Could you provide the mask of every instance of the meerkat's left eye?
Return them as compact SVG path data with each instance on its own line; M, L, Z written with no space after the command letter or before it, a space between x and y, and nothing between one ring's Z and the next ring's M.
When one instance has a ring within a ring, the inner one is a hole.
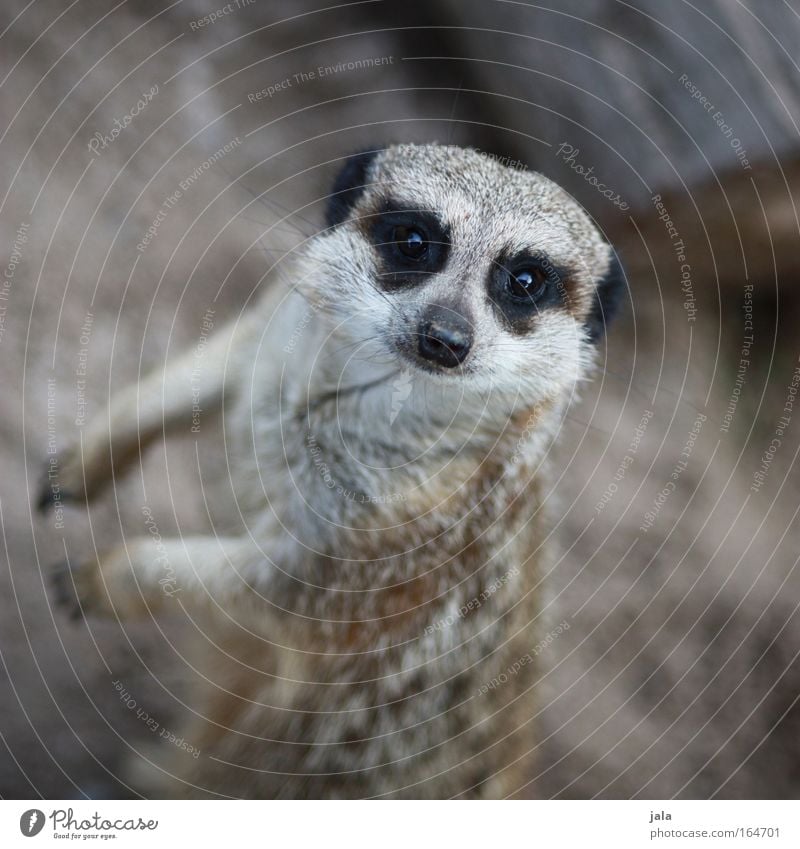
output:
M536 267L526 267L521 269L507 272L506 290L513 298L521 300L535 301L543 294L547 286L548 276L542 268Z
M502 254L493 262L487 281L487 296L497 316L512 332L522 334L529 333L537 320L546 310L567 306L572 277L572 272L568 266L554 264L548 256L540 251L518 252L514 255Z
M425 257L428 251L428 242L424 233L416 227L398 226L394 228L393 236L393 240L400 252L405 256L414 260L419 260Z

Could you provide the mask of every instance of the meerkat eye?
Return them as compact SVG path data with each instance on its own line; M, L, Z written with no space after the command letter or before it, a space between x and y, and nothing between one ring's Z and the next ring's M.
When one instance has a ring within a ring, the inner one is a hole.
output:
M394 228L393 236L393 240L400 252L405 256L414 260L420 260L428 253L428 242L423 232L416 227L398 226Z
M386 207L372 219L370 236L379 260L378 279L383 288L394 291L424 284L430 275L440 272L446 264L450 253L450 231L447 223L431 210L407 207L388 201Z
M506 291L515 299L535 301L543 294L547 286L548 278L543 269L535 267L528 267L508 273L506 281Z
M550 257L540 251L514 253L501 254L492 264L488 277L486 294L492 308L500 320L513 332L519 334L529 333L544 310L565 306L568 294L572 272L569 267L554 264Z

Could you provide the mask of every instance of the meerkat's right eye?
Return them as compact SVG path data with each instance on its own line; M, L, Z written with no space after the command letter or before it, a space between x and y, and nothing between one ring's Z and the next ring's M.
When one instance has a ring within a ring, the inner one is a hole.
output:
M419 228L403 226L394 227L393 238L394 242L400 252L405 256L413 260L421 260L427 254L428 248L428 242L425 235Z
M432 210L412 208L394 203L387 203L383 210L372 219L370 237L379 258L379 281L386 289L395 290L421 285L430 275L440 272L446 264L450 251L450 232L446 223Z
M509 273L506 282L506 289L512 297L522 300L536 301L545 291L548 281L547 275L540 267L522 268L518 271Z

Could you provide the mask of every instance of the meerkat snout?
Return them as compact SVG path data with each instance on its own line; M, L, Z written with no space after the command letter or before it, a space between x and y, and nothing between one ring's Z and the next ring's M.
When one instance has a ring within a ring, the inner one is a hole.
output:
M457 311L438 305L433 305L425 310L419 324L417 339L417 353L426 361L448 369L461 365L469 355L473 341L472 327L469 321Z

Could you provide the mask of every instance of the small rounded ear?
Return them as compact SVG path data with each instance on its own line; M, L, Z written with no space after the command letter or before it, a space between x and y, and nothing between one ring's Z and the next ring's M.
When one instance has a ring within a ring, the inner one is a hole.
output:
M343 222L357 202L368 182L367 175L370 166L377 155L377 149L350 154L335 180L331 193L328 198L326 213L326 222L329 227L333 227Z
M623 297L628 286L625 274L616 251L611 247L609 266L605 274L596 282L596 286L593 304L585 323L590 341L595 344L601 339L608 325L618 311Z

